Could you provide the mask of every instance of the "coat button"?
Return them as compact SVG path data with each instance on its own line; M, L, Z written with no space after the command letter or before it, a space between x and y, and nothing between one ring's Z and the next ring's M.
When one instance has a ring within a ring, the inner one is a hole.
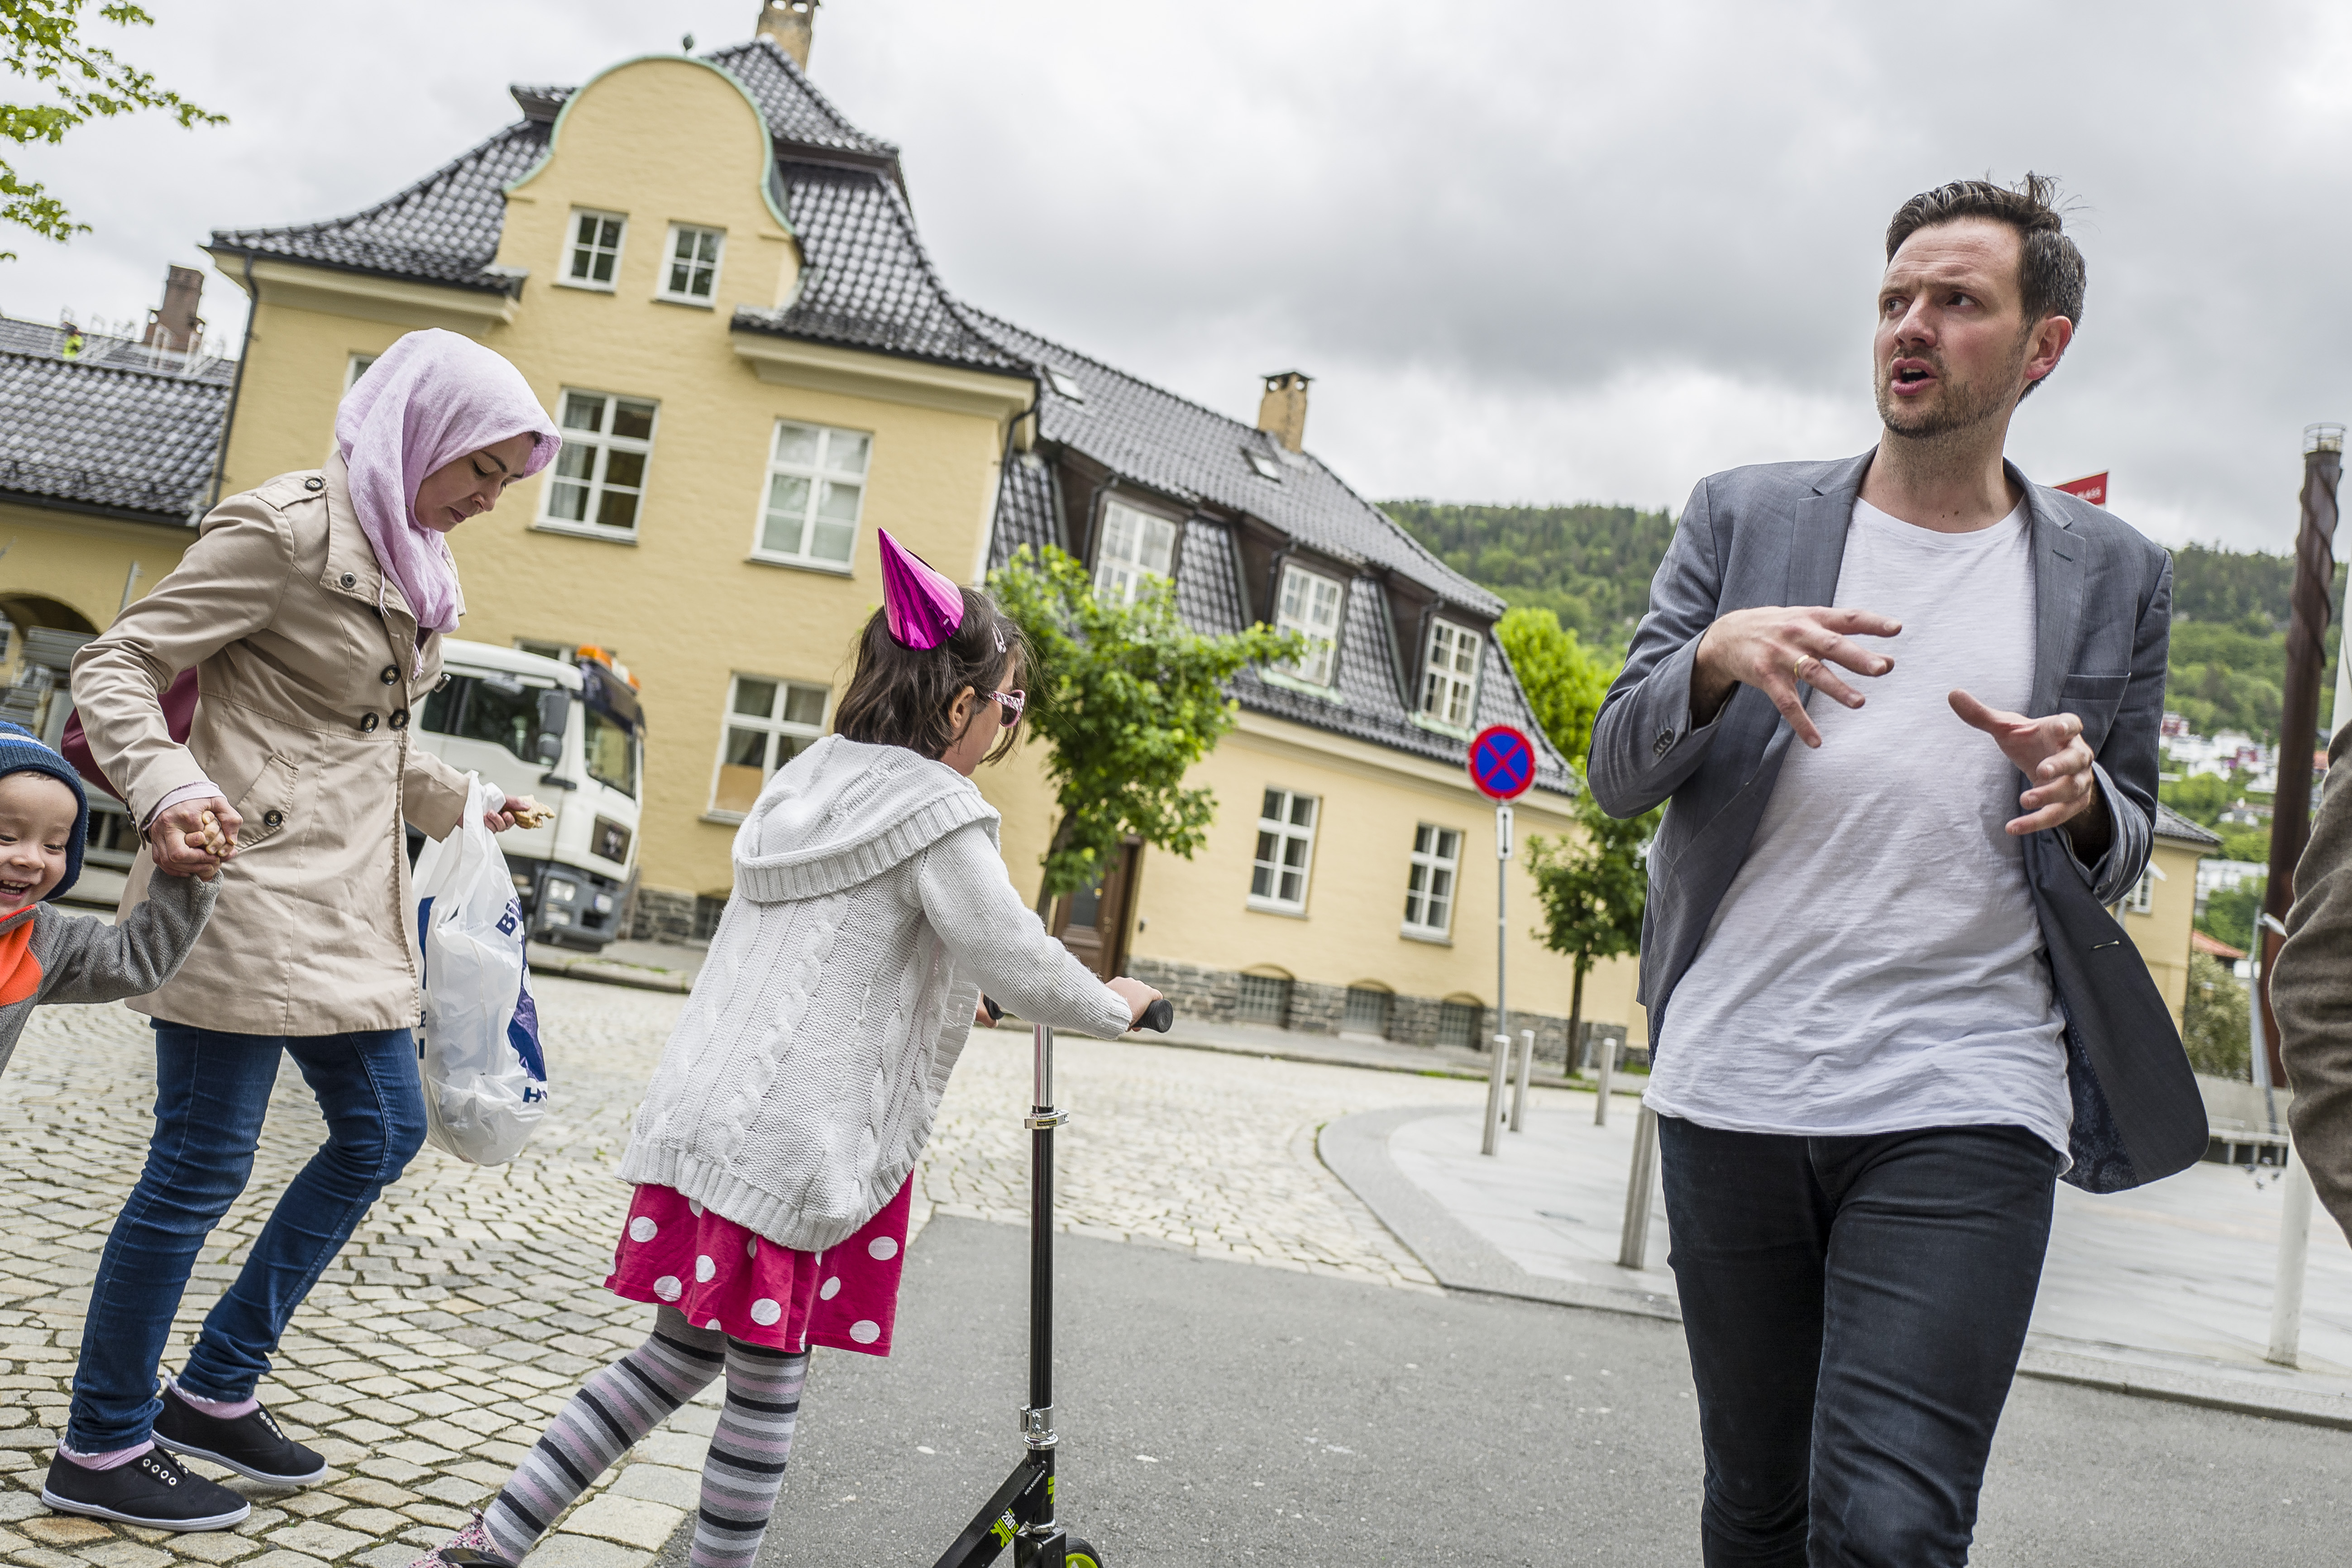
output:
M379 717L373 710L363 715L359 726L362 732L373 732L379 726Z
M340 586L347 590L355 587L357 580L354 574L346 572L339 579Z
M397 684L399 678L397 665L387 664L380 673L380 681L386 686Z
M436 692L446 689L451 682L452 675L446 671L440 674L433 689Z
M394 710L389 718L389 727L395 731L405 729L409 721L409 710L404 708Z
M284 813L274 809L265 813L262 821L265 827L274 829L281 826L284 821Z
M314 476L305 479L305 489L314 492L322 490L324 487L323 478Z

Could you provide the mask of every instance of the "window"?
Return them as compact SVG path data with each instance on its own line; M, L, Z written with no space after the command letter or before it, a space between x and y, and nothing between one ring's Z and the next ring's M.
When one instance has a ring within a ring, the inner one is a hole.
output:
M846 570L852 557L869 461L872 437L863 433L781 420L777 423L769 468L769 479L754 555L758 559Z
M583 754L586 771L592 778L635 799L638 793L638 775L642 754L641 742L630 727L592 707L584 709ZM616 854L606 858L618 860L625 857Z
M541 524L572 528L606 538L635 539L656 412L655 403L566 389L560 420L563 443L546 489Z
M1426 718L1454 728L1467 728L1472 721L1479 653L1477 633L1443 619L1432 622L1420 712Z
M1286 1025L1292 982L1286 978L1244 973L1238 977L1235 1014L1236 1022L1272 1025L1278 1027Z
M575 287L611 290L614 285L627 220L620 215L573 208L567 258L561 280Z
M1438 1046L1463 1048L1484 1048L1475 1038L1482 1008L1475 1005L1447 1000L1441 1004L1435 1042Z
M1134 602L1147 577L1168 578L1171 571L1175 526L1164 519L1152 516L1113 500L1106 503L1095 578L1096 591L1123 605Z
M2151 912L2154 883L2159 874L2152 863L2144 869L2125 900L2125 908L2131 912L2144 915Z
M1407 934L1444 938L1450 931L1450 916L1454 896L1461 837L1459 830L1423 824L1417 826L1411 860L1403 923Z
M1341 1027L1344 1033L1365 1035L1384 1038L1387 1033L1391 994L1377 988L1356 986L1349 988L1346 994Z
M725 233L720 229L673 224L669 231L669 245L658 295L666 300L703 305L712 304Z
M424 731L499 745L520 761L544 766L538 754L541 713L540 700L548 685L527 685L520 679L501 671L478 677L457 676L427 697L419 722Z
M733 678L723 731L722 748L711 803L711 812L740 816L748 813L770 776L821 736L828 696L827 688L739 674Z
M1271 787L1264 792L1250 898L1253 904L1291 912L1304 912L1318 801L1316 797Z
M1303 633L1310 641L1306 653L1297 661L1284 668L1286 672L1316 687L1332 684L1342 595L1341 584L1335 579L1287 563L1283 574L1276 615L1277 630Z
M353 353L348 356L345 384L346 392L358 382L379 356L375 354Z

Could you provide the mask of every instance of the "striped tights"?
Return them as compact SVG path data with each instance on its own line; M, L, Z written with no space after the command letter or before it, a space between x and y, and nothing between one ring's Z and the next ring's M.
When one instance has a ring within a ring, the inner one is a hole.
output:
M644 1344L590 1378L547 1429L482 1516L492 1550L509 1563L518 1563L593 1479L723 1372L727 1394L705 1461L690 1568L752 1568L788 1462L809 1357L732 1340L715 1330L695 1329L675 1308L658 1308L653 1331Z

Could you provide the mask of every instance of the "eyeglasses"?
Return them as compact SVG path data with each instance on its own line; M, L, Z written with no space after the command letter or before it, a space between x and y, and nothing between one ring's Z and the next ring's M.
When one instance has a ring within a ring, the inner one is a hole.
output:
M1016 690L1010 692L990 692L987 699L1001 705L1000 719L1003 728L1009 730L1018 723L1025 708L1025 690Z

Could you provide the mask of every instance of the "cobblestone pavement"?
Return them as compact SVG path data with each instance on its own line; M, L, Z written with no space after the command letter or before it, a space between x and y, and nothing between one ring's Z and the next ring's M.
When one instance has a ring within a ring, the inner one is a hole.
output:
M613 1176L641 1089L684 998L543 976L534 980L558 1092L549 1123L510 1167L472 1168L428 1148L376 1206L293 1322L263 1394L291 1430L328 1456L329 1477L300 1492L264 1488L203 1467L254 1499L253 1515L235 1531L175 1536L49 1514L37 1494L65 1414L88 1289L107 1229L138 1173L150 1124L152 1042L144 1020L115 1005L39 1009L0 1086L0 1559L35 1568L158 1568L190 1560L244 1568L400 1567L444 1539L494 1491L583 1375L642 1340L647 1310L599 1289L628 1194ZM1058 1047L1058 1098L1077 1118L1060 1137L1061 1222L1081 1233L1418 1290L1436 1288L1427 1272L1315 1158L1314 1130L1333 1117L1388 1105L1477 1103L1482 1086L1441 1079L1067 1038ZM1010 1028L976 1033L949 1091L936 1140L919 1172L918 1222L934 1211L1025 1223L1030 1037ZM687 1407L579 1504L532 1557L532 1568L639 1568L693 1508L712 1402ZM204 1252L165 1361L173 1367L266 1217L268 1205L323 1136L299 1074L283 1071L249 1188Z

